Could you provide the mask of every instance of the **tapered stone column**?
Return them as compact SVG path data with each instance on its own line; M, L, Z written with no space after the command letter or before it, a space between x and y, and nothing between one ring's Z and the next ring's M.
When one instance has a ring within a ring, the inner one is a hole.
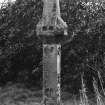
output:
M61 65L61 42L64 41L65 37L68 35L67 31L68 27L66 23L67 22L64 22L61 16L60 11L60 7L59 0L43 0L43 10L42 17L38 23L36 27L36 32L38 37L42 39L43 45L43 99L42 104L47 105L61 105L61 91L60 87L61 83L60 81Z
M61 102L60 89L61 91L60 87L60 83L61 85L60 80L61 64L61 45L59 44L44 44L43 47L43 104L48 105L60 105Z

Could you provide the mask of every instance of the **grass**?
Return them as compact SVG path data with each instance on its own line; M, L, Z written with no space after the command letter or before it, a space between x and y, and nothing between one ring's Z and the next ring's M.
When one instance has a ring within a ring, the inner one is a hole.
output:
M0 89L0 105L39 105L40 101L41 103L42 94L41 96L41 91L32 91L19 84L15 84L15 85L6 86Z
M41 90L33 89L35 90L30 90L25 87L23 86L25 85L19 84L10 84L12 85L7 85L4 87L0 88L0 105L40 105L42 100L42 92ZM64 92L60 95L62 95L62 100L64 105L78 105L80 104L79 95L73 95L67 92ZM88 95L89 97L88 96L89 100L89 105L96 105L96 100L94 95ZM103 97L103 100L105 103L104 99Z

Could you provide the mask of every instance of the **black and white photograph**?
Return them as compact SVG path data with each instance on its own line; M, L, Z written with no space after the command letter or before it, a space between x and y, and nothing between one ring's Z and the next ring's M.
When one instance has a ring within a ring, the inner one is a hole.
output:
M105 105L105 0L0 0L0 105Z

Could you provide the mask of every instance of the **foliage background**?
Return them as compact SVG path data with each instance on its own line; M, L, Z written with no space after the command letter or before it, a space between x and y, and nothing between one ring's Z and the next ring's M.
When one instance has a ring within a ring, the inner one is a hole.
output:
M99 82L99 77L98 79L97 71L100 71L103 80L105 80L105 40L105 14L104 1L103 4L100 1L97 5L93 2L88 5L84 2L82 2L74 0L64 0L60 2L61 10L61 15L63 19L67 22L68 28L68 33L69 33L67 41L64 43L62 43L62 74L61 72L62 80L62 90L66 91L71 92L74 94L78 94L80 87L81 89L81 80L80 76L83 71L84 73L84 78L86 85L87 88L89 92L93 91L92 80L94 76L97 80ZM0 12L0 85L3 86L9 82L14 83L23 83L29 88L36 87L41 88L42 86L42 43L40 39L36 36L36 26L38 22L41 18L43 3L41 0L15 0L17 1L13 4L8 4L7 6L1 7ZM101 91L100 83L99 84L99 87ZM104 81L103 84L105 86Z

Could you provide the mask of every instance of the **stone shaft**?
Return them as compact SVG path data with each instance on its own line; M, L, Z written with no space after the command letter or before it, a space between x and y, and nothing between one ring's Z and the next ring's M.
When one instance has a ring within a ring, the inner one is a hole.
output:
M61 46L58 44L54 44L50 45L48 44L44 44L43 47L43 104L46 105L58 105L58 104L60 105L61 101L60 90L60 75L61 69L60 65L61 61Z

